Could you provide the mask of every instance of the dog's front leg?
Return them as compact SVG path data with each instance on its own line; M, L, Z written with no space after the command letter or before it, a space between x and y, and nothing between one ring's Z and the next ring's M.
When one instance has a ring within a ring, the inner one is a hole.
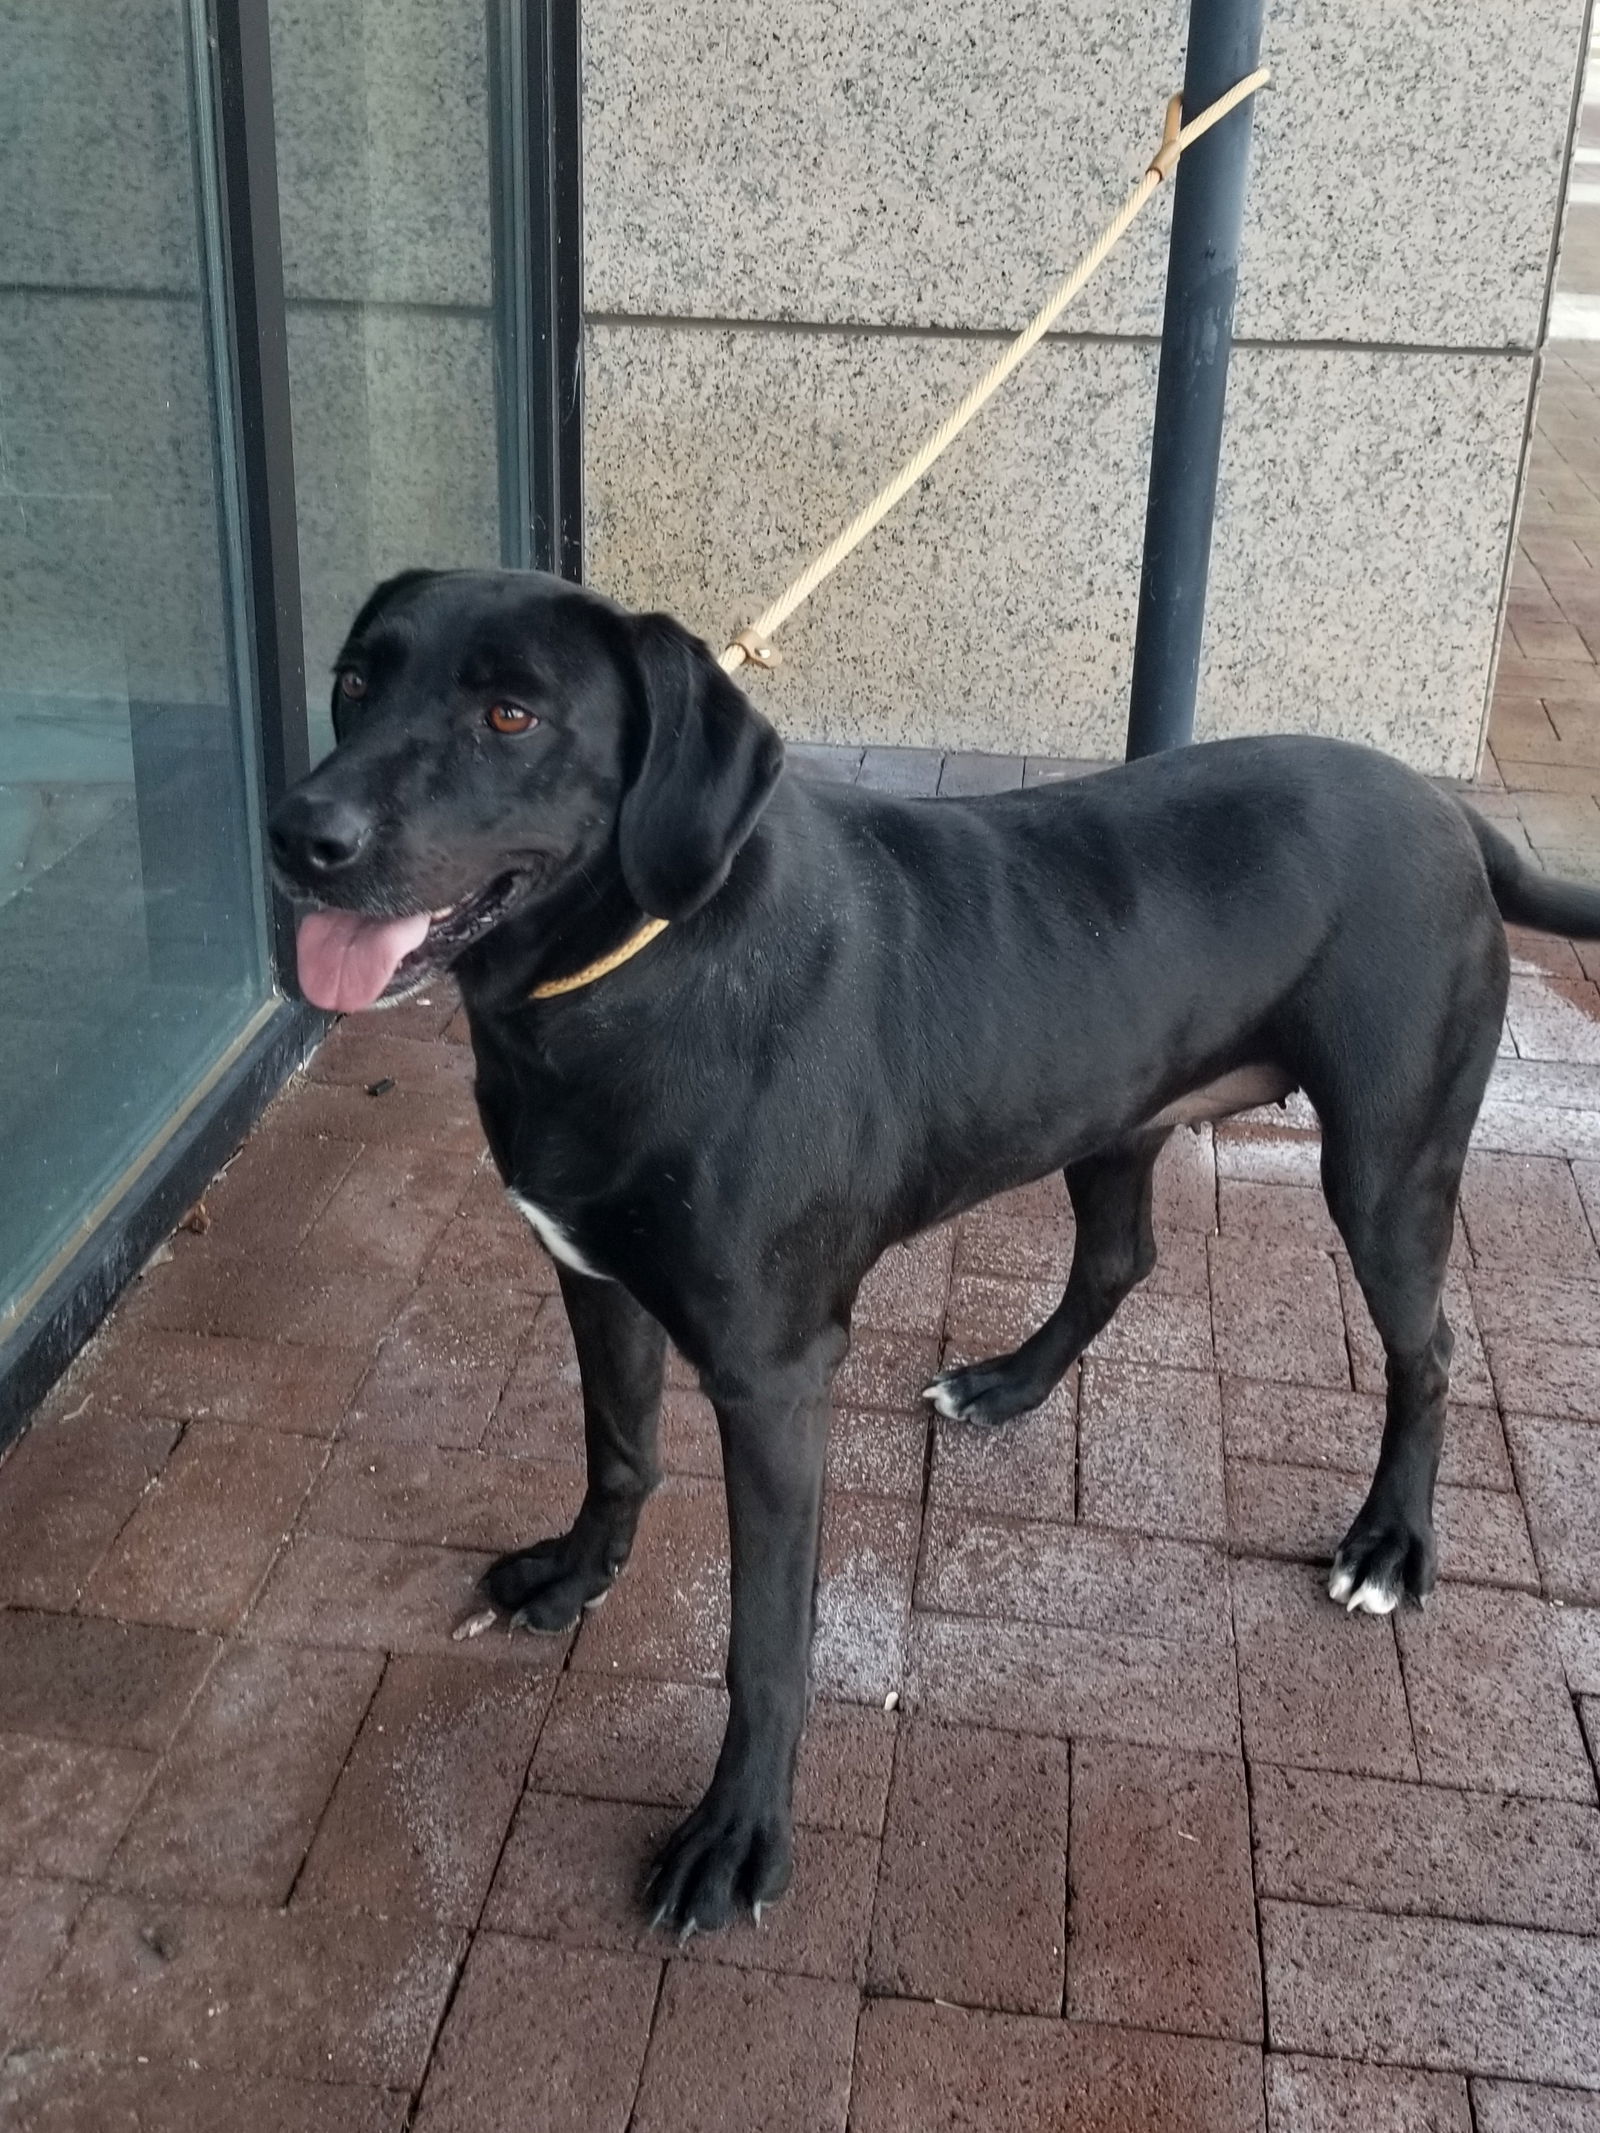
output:
M599 1603L628 1558L642 1506L657 1481L656 1440L665 1361L665 1334L659 1323L619 1284L585 1277L562 1267L557 1270L575 1343L583 1396L587 1483L583 1504L570 1531L499 1558L486 1572L483 1585L494 1603L531 1628L553 1632L571 1627L583 1609Z
M741 1906L756 1915L787 1888L792 1864L792 1800L794 1765L806 1711L809 1649L813 1623L828 1413L828 1379L843 1342L821 1341L803 1365L774 1370L769 1383L725 1394L708 1382L719 1421L729 1511L732 1613L727 1669L730 1704L727 1728L711 1785L698 1807L667 1841L646 1890L657 1924L687 1933L724 1926Z

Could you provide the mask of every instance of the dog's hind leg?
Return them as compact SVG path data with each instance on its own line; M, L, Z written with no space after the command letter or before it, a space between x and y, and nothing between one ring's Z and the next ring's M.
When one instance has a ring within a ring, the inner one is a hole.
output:
M1042 1326L1013 1353L941 1374L923 1394L943 1416L976 1423L997 1424L1039 1405L1110 1319L1127 1294L1152 1271L1157 1258L1152 1219L1153 1177L1156 1160L1171 1131L1147 1131L1124 1145L1068 1165L1064 1173L1075 1217L1075 1240L1071 1269L1062 1302Z
M1434 1092L1410 1135L1396 1131L1397 1119L1386 1120L1380 1141L1347 1132L1337 1112L1324 1116L1323 1183L1331 1212L1349 1250L1352 1266L1386 1353L1386 1416L1377 1467L1368 1496L1333 1558L1329 1594L1349 1609L1387 1614L1406 1596L1422 1604L1436 1581L1432 1499L1442 1450L1453 1336L1441 1304L1460 1180L1472 1126L1493 1056L1493 1035L1460 1067L1447 1091Z
M575 1343L583 1397L588 1486L576 1519L568 1532L500 1557L485 1573L483 1584L492 1601L526 1626L545 1632L570 1628L584 1608L598 1605L628 1558L642 1506L658 1479L655 1451L665 1360L665 1332L622 1286L557 1268Z

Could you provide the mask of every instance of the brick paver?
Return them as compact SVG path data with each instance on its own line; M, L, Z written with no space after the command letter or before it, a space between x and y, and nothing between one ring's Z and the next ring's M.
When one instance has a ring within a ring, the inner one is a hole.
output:
M874 1991L1034 2013L1060 2012L1066 1926L1066 1868L1068 1844L1068 1755L1064 1742L916 1722L902 1728L885 1832L867 1981Z
M439 1657L394 1654L326 1807L296 1890L295 1902L389 1914L410 1913L470 1926L479 1915L525 1778L528 1740L535 1737L554 1689L552 1678L509 1667L461 1668Z
M1600 2133L1600 2097L1572 2090L1497 2081L1475 2080L1470 2084L1475 2116L1476 2133Z
M223 1632L236 1625L274 1561L327 1454L315 1439L222 1423L194 1422L87 1582L82 1603L88 1611L130 1621L162 1622L185 1628Z
M1334 1610L1325 1599L1325 1571L1244 1557L1233 1564L1233 1594L1244 1746L1251 1759L1362 1774L1416 1777L1417 1767L1406 1695L1389 1617L1363 1622Z
M88 1579L135 1512L146 1489L160 1475L181 1434L181 1425L157 1418L131 1418L106 1412L82 1415L27 1434L6 1463L8 1487L0 1496L0 1599L11 1606L71 1609Z
M1261 1764L1252 1772L1252 1808L1256 1853L1256 1885L1261 1895L1397 1913L1536 1927L1600 1936L1600 1816L1586 1805L1340 1776Z
M1084 2128L1086 2133L1133 2133L1134 2128L1183 2127L1187 2133L1258 2133L1263 2121L1260 2052L1251 2046L1111 2026L1013 2016L892 1999L869 2002L860 2022L851 2121L852 2133L925 2133L928 2128L1005 2128L1007 2133L1055 2133L1062 2127Z
M1158 1269L1039 1412L995 1432L930 1420L918 1394L936 1367L1014 1343L1060 1299L1073 1230L1059 1179L1008 1196L890 1254L863 1288L830 1451L812 1714L797 1773L795 1883L765 1921L678 1947L648 1931L638 1893L650 1850L708 1781L725 1717L726 1525L715 1420L680 1358L669 1369L660 1488L609 1605L566 1636L451 1638L491 1553L565 1525L582 1494L580 1387L554 1275L483 1161L461 1018L447 986L383 1021L342 1025L136 1287L0 1467L0 2123L41 2128L279 2126L287 2133L465 2133L491 2123L634 2133L1183 2127L1186 2133L1600 2133L1600 950L1517 936L1512 1009L1457 1225L1446 1298L1458 1343L1439 1501L1441 1585L1426 1613L1350 1620L1325 1600L1326 1560L1367 1485L1383 1422L1383 1358L1317 1186L1319 1139L1306 1103L1174 1140L1157 1174ZM1537 857L1600 875L1600 495L1591 546L1540 510L1528 520L1481 804ZM1091 766L833 748L824 774L930 795L1081 774Z
M395 2087L418 2085L459 1959L462 1937L451 1928L358 1915L168 1904L115 1894L91 1896L64 1957L42 1990L19 2033L43 2047L126 2061L140 2059Z
M100 1875L149 1782L155 1758L134 1750L14 1733L0 1734L0 1799L6 1806L0 1821L0 1873L89 1881Z
M1271 2035L1286 2048L1427 2067L1466 2069L1592 2089L1600 2087L1600 1946L1592 1939L1437 1919L1420 1920L1350 1909L1295 1905L1262 1899L1260 1907Z
M688 1964L669 1966L631 2126L634 2133L700 2133L709 2126L760 2126L776 2133L844 2133L858 2005L854 1989L802 1978L785 1979Z
M1474 2133L1467 2084L1461 2076L1368 2066L1331 2059L1272 2052L1266 2062L1268 2133L1344 2133L1352 2126L1383 2127L1386 2133Z
M1073 1520L1076 1500L1079 1386L1076 1369L1032 1412L1002 1429L980 1429L940 1419L935 1424L929 1500L933 1507L958 1513Z
M1090 1523L1176 1537L1220 1542L1227 1527L1220 1397L1214 1375L1099 1360L1085 1367L1080 1416L1080 1515Z
M32 2133L85 2133L85 2129L161 2128L161 2133L216 2133L217 2127L271 2127L274 2133L403 2133L410 2112L406 2092L340 2083L291 2081L149 2063L125 2065L43 2058L21 2058L0 2067L0 2123L24 2126Z
M121 1838L105 1876L114 1885L164 1899L269 1904L286 1902L382 1670L381 1656L368 1652L307 1652L274 1645L232 1645L223 1652Z
M216 1640L165 1628L124 1624L72 1615L0 1610L0 1734L16 1733L151 1750L166 1748L217 1656Z
M420 2133L476 2133L484 2125L538 2125L553 2133L624 2133L635 2095L659 1987L659 1963L560 1949L487 1933L479 1935L436 2050L417 2121Z
M1073 1750L1072 1871L1066 2009L1074 2017L1259 2042L1261 2035L1261 1989L1252 1885L1244 1769L1234 1757L1178 1756L1110 1743L1084 1742Z
M1578 1732L1551 1612L1530 1596L1463 1585L1425 1613L1409 1610L1394 1616L1422 1778L1479 1789L1595 1801L1595 1777Z

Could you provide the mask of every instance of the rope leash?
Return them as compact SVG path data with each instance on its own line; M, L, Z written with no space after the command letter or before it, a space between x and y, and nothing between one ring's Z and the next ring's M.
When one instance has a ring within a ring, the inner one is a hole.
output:
M769 670L781 662L771 639L782 625L930 469L1030 353L1065 308L1095 274L1188 147L1271 79L1269 70L1262 67L1239 82L1186 125L1180 125L1182 96L1169 99L1159 148L1144 174L1095 244L939 428L808 567L804 569L754 623L737 634L719 656L719 665L731 675L746 663ZM580 990L622 966L659 936L668 922L657 918L646 921L616 949L565 978L543 983L529 994L531 1000L546 1000ZM455 1633L472 1636L485 1618L475 1616Z
M1183 151L1270 80L1270 70L1262 67L1240 81L1187 124L1180 126L1181 96L1169 99L1160 146L1146 171L1094 245L938 429L832 541L750 625L735 636L719 656L719 665L731 675L746 663L769 670L781 662L771 640L783 624L840 565L933 465L1021 364L1069 304L1089 282L1176 165Z

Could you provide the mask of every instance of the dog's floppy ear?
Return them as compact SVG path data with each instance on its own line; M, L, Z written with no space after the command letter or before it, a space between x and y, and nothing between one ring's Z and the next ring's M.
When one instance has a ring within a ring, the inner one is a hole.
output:
M681 920L701 907L720 889L781 774L784 748L776 732L716 663L706 645L664 614L630 618L645 721L643 756L621 804L618 833L620 866L630 894L647 915Z

